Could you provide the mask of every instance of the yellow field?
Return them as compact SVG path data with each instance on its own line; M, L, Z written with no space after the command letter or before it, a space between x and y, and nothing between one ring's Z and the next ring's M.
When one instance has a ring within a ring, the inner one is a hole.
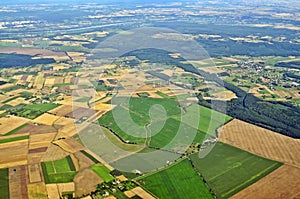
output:
M66 138L68 139L63 139L54 141L53 143L57 145L63 149L64 150L70 153L74 153L84 149L84 147L82 145L75 141L71 138Z
M69 155L69 153L67 153L67 152L63 150L59 147L53 144L51 144L48 148L44 155L43 156L41 160L41 161L46 162L50 161L59 160Z
M9 132L22 125L29 121L29 119L21 118L23 117L12 116L9 116L5 117L1 117L0 120L0 135L4 135Z
M31 199L48 199L47 195L46 186L44 183L37 183L33 184L28 184L27 186L28 194L28 198Z
M56 199L60 198L59 192L58 188L56 184L47 184L46 187L48 198L49 199Z
M5 168L18 165L22 165L27 164L28 144L28 140L22 140L20 141L12 142L8 143L0 144L0 168Z
M43 124L51 126L56 121L61 117L57 116L47 113L45 113L33 120L34 124L35 123Z
M55 138L56 134L57 133L46 133L44 134L40 134L30 135L29 142L29 149L33 149L45 147L49 147L54 138Z
M52 87L53 84L55 84L55 77L48 77L45 79L44 86L48 87Z
M40 167L39 164L31 164L33 165L28 165L29 181L30 183L34 183L41 182L42 180L40 171Z
M74 119L62 117L59 120L55 121L54 125L57 129L58 127L58 132L55 138L55 140L62 138L71 137L77 133L77 129L75 124Z
M140 187L137 187L131 190L131 192L133 192L136 196L137 194L140 198L147 199L155 199L155 197L154 197L150 194Z
M231 197L233 199L237 199L244 198L242 199L263 198L283 198L288 199L295 198L300 198L300 177L299 179L300 173L300 168L287 165L284 165L279 168L273 172L257 182Z

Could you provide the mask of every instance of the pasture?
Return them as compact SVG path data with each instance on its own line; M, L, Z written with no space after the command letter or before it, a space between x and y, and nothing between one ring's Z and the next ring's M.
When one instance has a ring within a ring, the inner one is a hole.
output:
M247 152L223 143L218 142L207 156L201 159L198 156L198 154L192 154L190 157L196 169L199 171L218 197L223 198L227 198L231 196L264 177L268 174L282 165L282 163L270 160L251 154Z
M109 182L113 180L114 178L114 177L110 175L110 170L106 167L103 165L95 165L91 166L91 168L100 178L104 180L104 182Z
M58 160L46 162L42 162L41 164L45 181L46 184L55 183L61 183L72 182L74 178L77 173L75 170L75 168L70 156L66 156L68 157Z
M191 198L213 198L208 188L193 168L190 162L186 158L180 162L174 164L163 170L154 173L154 174L144 177L138 179L139 184L141 184L144 188L152 193L159 198L185 198L188 196Z

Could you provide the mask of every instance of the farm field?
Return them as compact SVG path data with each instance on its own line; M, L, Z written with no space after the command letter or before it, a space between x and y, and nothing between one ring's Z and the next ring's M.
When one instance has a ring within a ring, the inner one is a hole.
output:
M156 196L160 198L185 198L188 196L191 198L213 198L208 188L191 165L191 163L186 159L182 160L182 161L155 173L151 175L144 177L138 178L138 182L147 190L154 194Z
M14 129L6 134L5 133L6 136L11 135L20 130L29 125L30 124L26 123Z
M50 125L48 126L54 125L52 124L60 118L61 117L57 116L47 113L45 113L40 116L34 119L33 122L41 124Z
M42 162L42 167L44 179L46 184L53 183L61 183L72 182L76 174L75 168L70 156L66 156L68 157L62 159L48 162Z
M112 133L109 129L102 127L101 129L105 135L112 143L113 144L122 149L128 151L138 151L142 149L143 147L143 146L131 144L127 144L121 141L116 135Z
M24 117L30 119L34 119L46 112L50 110L59 106L61 105L57 104L47 103L49 104L35 104L23 106L11 110L12 114L14 114L20 117Z
M88 168L87 168L85 169L84 169L77 174L74 179L75 187L76 187L75 194L77 196L81 196L85 194L88 194L96 190L97 185L102 183L104 182L103 179L98 176L95 172Z
M238 193L231 197L233 199L237 199L241 198L246 199L254 198L258 196L261 198L300 198L300 178L299 180L300 172L300 168L288 165L283 165L283 166L274 171L267 176L255 183Z
M213 110L205 107L197 105L193 105L187 108L187 113L183 116L181 120L187 124L195 128L194 122L195 118L199 117L199 125L198 127L199 131L203 132L207 132L209 135L216 136L216 130L225 123L231 120L232 119L231 117ZM201 116L197 116L199 110ZM176 117L174 118L180 120L180 118Z
M2 169L0 169L0 188L1 198L5 199L9 199L9 184L8 169L6 168Z
M28 139L24 139L19 141L6 143L0 144L0 168L4 168L19 165L23 165L27 163L28 149Z
M277 133L257 126L249 123L248 123L235 119L219 129L220 134L219 140L223 142L264 157L293 165L300 166L300 158L299 154L300 148L300 140L291 138Z
M9 167L9 184L10 198L14 199L15 198L26 198L27 196L27 185L26 187L28 180L28 172L27 165L23 165L19 166Z
M181 116L181 111L178 102L172 99L142 98L131 98L129 109L121 105L115 107L113 111L108 112L99 119L99 123L121 137L124 142L129 142L139 144L148 144L149 146L161 148L170 142L178 133L178 131L183 129L184 136L194 136L196 138L189 138L194 142L202 142L207 131L211 136L216 136L216 129L226 122L231 121L231 117L225 115L204 107L196 105L193 105L187 108L187 112ZM156 113L157 115L152 122L150 121L149 110L158 105L163 106L167 114L167 118L162 118L161 114ZM128 111L132 119L139 126L139 130L135 129L128 120L122 118L127 118ZM127 134L126 132L137 132L136 136ZM190 135L186 135L185 132L195 132ZM117 115L117 121L115 121L114 115ZM194 120L199 117L200 122ZM151 139L144 139L150 137L151 133ZM161 123L166 119L164 124ZM154 137L152 133L156 133ZM180 124L182 125L180 129Z
M25 135L23 136L12 137L8 138L0 139L0 144L2 144L6 143L19 141L28 139L29 137L29 135Z
M23 118L14 116L10 116L8 117L1 117L0 120L0 135L4 135L23 125L30 120Z
M223 143L217 142L211 152L205 157L201 159L198 156L198 154L192 154L190 157L195 167L201 174L218 197L223 198L227 198L231 196L245 188L255 182L264 177L268 174L282 165L282 163L256 156L247 152Z
M46 187L44 183L37 183L35 184L28 184L27 187L28 194L28 198L33 199L48 199L47 194L47 192Z
M106 167L103 165L95 165L91 166L91 168L98 176L104 180L104 182L109 182L113 180L114 178L114 177L110 175L110 170Z

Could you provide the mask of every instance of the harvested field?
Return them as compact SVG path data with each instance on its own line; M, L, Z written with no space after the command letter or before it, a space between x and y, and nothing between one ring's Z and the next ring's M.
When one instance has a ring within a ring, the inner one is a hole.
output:
M5 104L13 106L16 106L20 104L28 104L29 102L22 97L19 97L6 103Z
M10 168L9 169L9 184L10 198L13 199L26 199L28 198L27 191L27 186L26 186L28 181L27 174L28 176L27 170L27 166L23 166L18 166Z
M82 196L82 195L90 193L96 190L97 183L98 184L103 183L103 180L94 172L90 169L87 168L78 173L74 179L75 185L75 189L76 187L75 193L76 197Z
M257 182L238 193L233 196L232 199L240 199L238 198L248 199L257 198L259 195L259 198L282 198L280 199L300 198L300 191L299 193L300 187L300 168L288 165L284 165L279 168L273 172Z
M88 118L95 114L97 112L88 108L84 108L80 107L76 109L72 112L67 114L66 117L79 119L83 117L87 117Z
M53 140L56 135L56 133L44 133L46 134L42 134L30 135L29 142L29 149L33 149L45 147L49 147L51 142L52 140L53 142Z
M68 153L60 148L60 147L53 144L50 144L50 145L47 150L43 157L42 156L42 161L45 162L57 160L61 159L69 155L69 153Z
M61 106L60 106L49 111L48 112L53 114L56 115L60 116L64 116L73 111L73 106L69 105L63 105Z
M150 194L140 187L137 187L131 190L131 192L133 192L136 196L137 194L140 198L147 199L152 199L156 198L154 197Z
M29 153L28 155L28 159L27 157L28 161L28 164L37 164L41 162L41 160L45 153L44 152L41 152L37 153Z
M55 83L55 77L49 77L45 79L44 86L47 87L52 87Z
M84 149L84 147L73 139L71 138L66 138L68 139L63 139L55 141L54 144L58 145L60 147L64 150L70 153L74 153Z
M40 116L33 120L33 122L41 124L49 125L50 126L61 117L57 116L47 113L44 113L44 114Z
M53 184L48 184L46 185L48 196L49 199L58 199L63 194L61 193L70 192L74 192L75 190L75 186L73 182L69 183L65 183Z
M90 167L91 165L95 164L92 160L87 157L83 153L79 151L80 152L77 152L74 154L78 161L79 166L80 170L86 168Z
M74 182L69 182L71 183L61 183L57 184L59 192L60 192L60 195L64 194L62 193L71 192L75 192L75 186Z
M31 164L33 165L28 165L29 181L31 183L43 182L42 181L42 177L41 172L40 168L41 169L39 164Z
M30 120L21 117L13 116L9 116L7 117L1 117L0 120L0 135L4 135L9 132L24 124Z
M234 146L258 155L264 157L293 165L300 166L300 158L299 154L300 148L300 140L291 138L269 130L235 119L219 129L219 140Z
M18 165L22 165L27 164L28 143L28 140L22 140L20 141L5 143L0 145L0 168L5 168L14 166Z
M102 110L107 111L108 111L112 109L112 105L110 104L105 104L101 102L98 102L94 104L92 108L94 108L95 110L104 111Z
M60 198L60 197L57 185L55 184L46 184L47 194L49 199L56 199Z
M27 185L28 193L28 198L31 199L48 199L47 194L47 192L46 187L44 183L36 183L34 184L29 184Z
M57 136L56 136L55 140L62 138L71 137L77 133L77 129L75 124L74 119L62 117L61 118L56 121L55 121L54 125L58 130Z
M18 134L29 133L32 135L42 134L49 133L53 133L58 131L54 128L55 127L44 125L39 125L39 126L31 124L32 125L29 125L23 128L14 134Z

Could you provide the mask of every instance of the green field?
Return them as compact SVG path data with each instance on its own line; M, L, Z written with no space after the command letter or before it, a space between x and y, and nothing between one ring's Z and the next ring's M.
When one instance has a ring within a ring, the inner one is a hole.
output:
M0 169L0 196L1 194L0 198L3 199L7 199L11 198L9 196L9 180L8 169L6 168L4 169Z
M27 134L26 136L22 136L10 138L2 139L0 140L0 144L1 144L17 141L24 140L29 138L29 137Z
M5 134L6 136L11 135L25 127L29 125L30 124L26 123L22 125L9 132Z
M103 165L95 165L91 166L91 168L98 176L104 180L104 182L109 182L113 180L114 178L114 177L110 175L110 170L106 167Z
M231 196L252 184L268 174L283 164L281 163L263 158L223 143L218 142L213 149L205 158L201 159L198 156L198 154L192 154L190 157L194 164L196 169L199 171L212 189L219 198L227 198Z
M62 159L48 162L42 162L43 175L45 180L45 183L49 184L50 183L59 183L72 182L74 178L77 173L75 170L75 168L70 156L66 156L68 157Z
M59 106L61 105L57 104L47 103L49 104L34 104L23 106L19 106L15 108L10 109L10 113L14 115L21 116L19 117L24 117L30 119L34 119L46 112Z
M101 125L108 128L117 135L125 142L129 142L137 144L144 144L146 133L148 138L146 143L150 146L161 148L167 145L174 137L178 135L186 137L190 137L190 142L202 142L207 131L212 136L216 136L216 129L231 119L231 117L204 107L195 104L187 108L185 113L181 115L181 110L177 101L173 99L135 98L131 98L130 101L129 107L122 105L117 106L114 110L107 113L99 119L100 126ZM140 126L139 130L136 130L131 123L127 120L128 116L128 111L134 123ZM149 115L149 110L154 107L157 111L155 117L151 119ZM165 109L166 117L168 118L164 118L160 115L164 115L161 110L157 109L157 105L161 106ZM133 136L125 132L135 133ZM115 115L119 121L115 121ZM194 121L198 119L201 121ZM151 141L149 138L151 134Z
M182 118L178 117L174 117L175 119L183 121L188 125L189 125L194 128L196 128L197 127L193 124L194 122L194 118L198 118L196 117L200 111L199 122L198 130L202 132L205 132L213 136L217 135L216 134L216 129L218 128L232 119L231 117L224 114L205 107L197 105L193 105L187 108L187 113L183 115L183 117Z
M201 179L197 173L192 167L190 162L186 158L184 160L169 167L168 168L158 172L146 177L139 178L138 181L145 189L149 191L155 195L159 198L191 198L213 198L209 190L209 189Z

